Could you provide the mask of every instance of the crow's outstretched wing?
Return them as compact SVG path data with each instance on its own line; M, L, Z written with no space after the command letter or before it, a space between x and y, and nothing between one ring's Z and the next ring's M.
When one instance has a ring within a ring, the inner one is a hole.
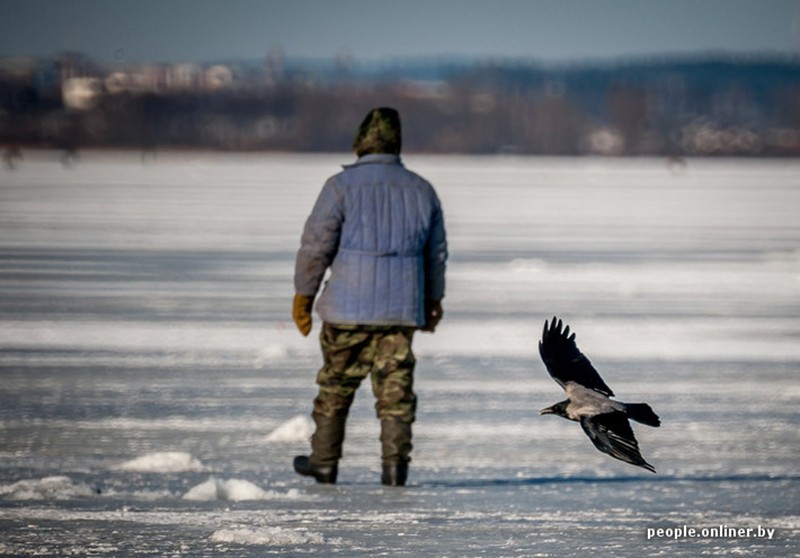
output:
M599 450L615 458L651 471L656 472L653 466L646 462L640 453L637 441L626 416L620 412L613 412L582 418L580 423L584 431Z
M574 332L570 335L569 325L562 330L563 325L561 320L554 317L551 323L545 322L541 340L539 344L539 351L542 359L549 373L558 384L565 388L567 382L575 382L587 388L592 389L608 396L614 395L587 358L580 352L576 345Z

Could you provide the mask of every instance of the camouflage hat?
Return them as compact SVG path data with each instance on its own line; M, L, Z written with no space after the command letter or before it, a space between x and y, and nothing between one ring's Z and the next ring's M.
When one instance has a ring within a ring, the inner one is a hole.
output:
M371 153L382 153L399 154L401 150L401 127L399 113L394 109L386 107L379 107L370 111L360 125L353 143L353 149L359 157Z

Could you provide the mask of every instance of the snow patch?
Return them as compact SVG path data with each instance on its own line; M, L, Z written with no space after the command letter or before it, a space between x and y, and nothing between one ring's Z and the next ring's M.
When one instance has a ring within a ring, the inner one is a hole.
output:
M266 438L266 442L290 443L307 441L314 432L314 425L312 421L309 417L303 415L299 415L283 423L271 432Z
M123 471L136 472L170 473L177 472L202 472L207 470L205 466L197 459L190 454L185 452L157 452L150 453L117 465L114 469Z
M73 482L68 476L51 476L40 479L28 479L19 481L9 485L0 485L0 497L11 500L68 500L76 498L84 498L97 496L97 491L87 485Z
M249 481L239 479L221 480L213 477L191 489L183 496L183 500L198 501L234 501L257 500L298 499L300 494L297 489L290 489L287 493L283 494L272 491L266 491Z
M289 355L289 349L287 345L279 343L271 343L260 348L257 352L255 360L255 365L258 367L262 367L285 358Z
M276 546L310 544L323 544L326 540L319 534L315 532L291 530L278 527L266 527L254 529L247 528L229 529L222 529L215 532L210 538L210 542L217 542L250 545L263 545Z

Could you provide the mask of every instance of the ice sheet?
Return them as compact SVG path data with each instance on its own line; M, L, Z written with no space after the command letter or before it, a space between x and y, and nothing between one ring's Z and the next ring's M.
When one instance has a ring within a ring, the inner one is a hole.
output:
M800 163L789 160L692 160L676 174L662 160L406 156L406 164L433 182L443 201L451 251L444 319L435 335L416 335L418 413L409 486L403 490L380 487L378 428L368 385L358 393L349 421L337 486L317 486L292 472L292 456L307 452L314 379L321 362L316 332L303 339L290 319L293 261L303 222L324 180L350 159L348 155L162 153L143 164L138 154L87 151L76 168L63 169L54 152L30 152L17 170L0 176L0 555L99 555L252 556L312 554L338 556L558 556L569 555L692 556L793 556L800 539L799 378L800 364ZM649 402L664 421L661 429L633 426L643 454L658 470L656 476L598 453L577 425L537 411L564 397L539 360L535 347L544 321L555 314L570 323L580 346L622 400ZM648 527L775 527L776 538L645 539Z

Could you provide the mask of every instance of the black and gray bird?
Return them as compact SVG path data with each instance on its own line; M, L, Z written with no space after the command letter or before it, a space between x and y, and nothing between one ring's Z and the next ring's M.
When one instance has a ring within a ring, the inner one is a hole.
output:
M551 323L545 321L542 339L539 344L540 355L550 375L566 392L568 399L541 410L540 414L554 414L580 423L584 431L599 450L615 458L649 470L655 473L655 469L640 454L638 443L630 426L629 419L654 427L660 426L660 419L647 403L625 403L610 399L615 394L605 383L591 363L580 351L576 345L574 333L570 334L569 326L563 327L562 321L554 317Z

